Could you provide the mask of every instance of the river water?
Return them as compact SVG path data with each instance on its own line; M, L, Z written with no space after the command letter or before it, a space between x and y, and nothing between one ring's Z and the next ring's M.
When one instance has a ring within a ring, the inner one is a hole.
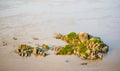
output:
M119 62L120 55L118 55L120 51L120 43L119 45L120 37L120 13L120 1L118 0L0 0L0 41L2 44L2 41L6 41L10 44L17 46L17 41L16 43L9 38L15 37L14 36L19 38L21 40L18 42L27 42L29 41L34 42L29 38L33 37L37 37L41 40L37 42L35 41L34 43L45 43L53 45L54 44L58 44L60 43L53 39L53 36L55 32L59 32L63 34L66 34L73 31L78 33L79 32L86 32L95 36L99 36L105 43L109 45L110 49L109 53L104 57L103 61L98 62L98 65L96 62L96 66L94 63L85 67L83 67L81 71L109 71L119 71L120 61ZM13 67L9 65L14 61L9 60L10 64L5 62L4 57L0 59L2 62L3 60L3 64L0 64L0 70L5 71L16 71L16 68L11 68ZM71 71L73 70L80 71L79 67L75 67L71 68L69 65L67 70ZM0 48L1 46L0 51L3 51L0 53L5 53L3 47L1 43ZM13 48L9 49L6 49L11 52L12 49L13 51ZM47 71L47 69L44 69L44 66L42 71ZM63 69L58 67L60 69L57 71L61 70L65 70ZM20 68L23 68L22 63ZM39 70L37 66L36 68L37 71ZM50 68L50 71L54 70ZM0 55L3 56L2 54ZM64 69L64 64L63 67ZM4 69L7 68L9 69Z

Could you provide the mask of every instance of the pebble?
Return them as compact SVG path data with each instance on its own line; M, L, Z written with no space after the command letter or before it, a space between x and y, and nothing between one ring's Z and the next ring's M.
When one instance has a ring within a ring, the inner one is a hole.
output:
M3 41L3 46L6 46L7 44L7 43Z
M81 63L81 65L88 65L86 64L88 63L85 62Z
M68 61L70 60L65 60L66 63L70 62Z
M15 40L17 40L17 38L15 37L12 38Z
M39 40L39 38L33 37L33 40Z

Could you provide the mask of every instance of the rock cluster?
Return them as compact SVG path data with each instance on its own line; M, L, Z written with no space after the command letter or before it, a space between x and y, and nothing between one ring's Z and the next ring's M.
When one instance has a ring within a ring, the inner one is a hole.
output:
M25 45L26 44L21 44L21 45L17 50L16 48L16 53L17 53L21 56L25 57L30 56L33 51L33 47Z
M56 35L56 39L60 39L68 43L68 44L63 47L58 51L57 50L57 55L68 55L72 54L77 55L82 59L91 59L89 60L102 59L103 57L103 53L107 53L109 48L104 42L103 44L103 42L100 38L92 36L87 33L83 32L81 32L77 34L74 32L72 32L66 35L64 35L60 34L60 33Z
M47 55L42 48L37 47L33 49L33 54L37 56L40 55L45 57Z
M32 47L25 44L21 44L19 48L17 50L16 48L16 53L23 57L27 57L31 55L32 53L37 56L40 55L45 57L47 55L45 51L45 49L38 47ZM46 44L43 45L47 46ZM46 47L48 48L50 47Z
M83 32L81 32L77 34L75 32L71 32L71 33L65 35L58 33L57 32L55 38L58 39L60 39L66 42L67 44L64 46L54 46L51 48L49 48L49 46L45 44L42 44L42 46L34 47L29 46L24 44L20 45L21 46L17 49L16 50L16 54L17 52L20 56L25 57L27 57L31 55L32 54L36 55L36 56L40 55L41 56L45 56L47 55L46 51L50 50L48 49L55 51L55 54L58 55L72 55L72 54L76 55L81 59L88 59L92 60L101 59L103 58L103 54L108 52L109 48L99 37L95 37L87 33Z

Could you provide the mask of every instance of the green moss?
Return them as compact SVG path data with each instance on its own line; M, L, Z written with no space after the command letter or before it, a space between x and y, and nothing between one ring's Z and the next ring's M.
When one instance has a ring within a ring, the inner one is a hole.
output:
M95 43L99 43L100 44L104 42L99 38L92 38L92 40L89 40Z
M35 48L24 44L21 44L20 49L29 50Z
M68 38L71 39L76 39L77 38L77 34L74 32L72 32L68 34Z
M95 44L97 43L99 46L97 47L102 48L104 45L103 41L99 38L94 38L91 40L89 41L92 42Z
M84 54L87 50L87 48L85 44L82 43L77 46L79 46L78 50L79 48L79 53L80 53Z
M73 47L72 49L73 45L66 45L66 46L61 48L59 52L58 50L57 54L61 55L60 54L68 55L66 54L72 54L73 52Z
M43 44L42 47L44 50L48 50L49 48L49 46L45 44Z
M86 53L84 53L85 57L89 57L90 56Z

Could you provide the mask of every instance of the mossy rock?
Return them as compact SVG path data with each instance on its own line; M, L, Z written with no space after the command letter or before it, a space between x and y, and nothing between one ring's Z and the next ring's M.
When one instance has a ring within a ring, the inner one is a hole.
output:
M42 48L45 50L49 50L49 46L46 44L42 44Z
M102 53L104 53L108 52L108 47L104 45L106 44L98 37L95 37L88 34L89 33L81 32L77 34L75 32L71 32L71 33L64 35L61 34L61 38L58 39L60 39L68 43L66 44L68 45L63 46L57 53L57 55L69 55L74 54L80 56L80 58L85 59L100 59L98 58L102 59L103 55L102 57Z
M44 50L49 48L46 46L48 45L44 45L44 49L43 49L39 47L35 47L29 46L25 44L21 44L19 48L17 50L16 48L16 53L23 57L27 57L31 55L32 53L36 56L40 55L45 57L47 55ZM41 53L43 54L40 54Z

